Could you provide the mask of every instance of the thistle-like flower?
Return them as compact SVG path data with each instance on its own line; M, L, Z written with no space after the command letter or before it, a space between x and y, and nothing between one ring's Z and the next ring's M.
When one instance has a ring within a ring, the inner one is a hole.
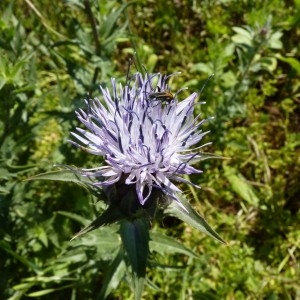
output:
M134 186L141 207L145 204L154 190L159 191L170 199L176 201L180 206L180 201L177 196L181 191L174 183L174 181L193 184L181 175L203 172L190 165L200 158L199 150L202 146L192 149L203 137L207 133L200 130L200 126L205 120L199 121L199 116L195 117L193 115L197 93L192 94L184 100L179 102L176 98L181 89L173 96L170 91L167 82L170 76L163 76L159 74L148 74L144 77L139 73L135 73L134 82L118 89L114 78L112 81L112 93L107 89L100 87L103 97L103 102L96 98L87 102L88 108L86 112L82 110L77 112L78 119L85 125L86 129L77 128L78 133L71 133L80 143L70 141L75 145L92 154L104 157L105 165L90 169L81 169L81 174L95 178L94 186L109 186L121 181L130 187ZM168 91L165 98L163 91Z

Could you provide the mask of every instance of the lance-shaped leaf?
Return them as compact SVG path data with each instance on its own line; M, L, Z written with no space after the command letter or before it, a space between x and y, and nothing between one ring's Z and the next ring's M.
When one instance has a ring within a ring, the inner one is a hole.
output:
M118 207L113 204L111 204L100 216L79 232L71 239L71 241L80 236L98 228L102 226L112 224L117 222L121 220L125 217Z
M158 232L151 232L150 237L151 237L150 244L150 250L152 251L156 251L162 254L167 252L172 253L181 253L187 255L191 257L197 258L197 255L191 250L187 248L181 243L177 241L173 238L162 234Z
M224 165L223 167L225 172L226 177L230 183L233 189L239 196L250 204L256 207L259 205L259 198L257 197L253 188L242 175L232 168Z
M95 179L90 177L85 174L83 174L81 170L75 167L71 167L66 165L61 165L60 166L66 168L61 170L51 172L43 173L27 178L26 181L41 180L46 180L66 182L71 182L77 184L87 190L90 194L94 195L98 199L102 199L104 195L102 194L106 192L107 187L103 188L94 186ZM101 180L101 177L97 178Z
M121 236L122 240L128 259L130 265L132 269L133 274L134 286L135 300L141 299L142 294L144 285L148 255L149 251L149 227L148 220L143 218L127 221L121 222L120 231Z
M177 195L177 197L180 201L180 206L176 201L172 201L170 204L164 211L167 214L174 216L190 225L213 238L222 243L226 243L210 226L203 217L196 212L189 203L183 195Z
M69 169L65 169L51 172L43 173L30 177L26 179L27 181L38 180L50 180L55 181L72 182L80 185L86 187L86 185L92 185L93 182L92 179L86 176L82 175L74 169L72 168L73 169L67 168Z
M104 299L115 289L116 289L125 275L126 271L126 265L124 259L124 253L123 249L120 249L115 257L111 263L105 275L100 294L99 293L98 299Z

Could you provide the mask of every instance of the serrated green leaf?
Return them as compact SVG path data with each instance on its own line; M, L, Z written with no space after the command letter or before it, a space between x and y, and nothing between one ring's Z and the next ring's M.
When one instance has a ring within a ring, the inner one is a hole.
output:
M160 253L166 253L164 252L175 253L181 253L196 258L197 256L193 251L187 248L182 244L177 241L171 237L162 234L158 232L151 232L150 237L150 250L152 251L156 251Z
M165 209L165 213L176 217L181 220L185 222L189 225L195 228L213 238L222 243L226 243L210 226L203 217L196 212L191 206L182 194L178 194L177 196L181 203L181 205L175 201L172 201L169 206Z

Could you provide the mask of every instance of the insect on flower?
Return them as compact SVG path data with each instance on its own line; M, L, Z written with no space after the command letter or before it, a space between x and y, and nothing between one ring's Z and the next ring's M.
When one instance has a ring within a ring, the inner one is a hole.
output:
M154 92L150 93L148 97L150 100L154 100L170 102L170 101L174 100L174 96L173 95L170 91L166 90L165 91L161 91L159 87L157 87L158 91L159 92Z
M144 75L136 72L133 82L128 74L127 85L118 87L116 80L112 77L112 92L107 88L101 87L102 98L93 98L86 111L81 109L77 113L78 119L85 125L85 129L77 128L77 133L71 133L78 140L70 142L76 146L94 155L103 156L106 164L90 169L82 169L81 174L95 179L94 186L107 186L115 184L134 187L138 201L142 207L157 192L166 197L180 203L177 194L181 192L173 181L184 182L193 185L193 183L182 177L182 175L203 172L191 166L202 156L198 153L198 148L192 149L208 132L202 132L199 128L205 120L198 121L199 117L193 117L194 107L199 94L194 92L182 101L177 101L177 94L185 88L179 89L175 94L171 93L168 84L168 79L179 73L175 73L165 76L158 73ZM162 101L168 104L162 106Z
M150 90L151 91L144 91L145 95L145 98L149 101L153 101L170 102L175 99L175 98L178 93L178 91L174 96L171 92L170 89L167 84L167 81L170 76L166 76L163 78L161 78L162 82L158 83L157 83L155 89L153 86L153 82L152 82L155 77L159 77L159 74L149 74L145 66L143 64L142 67L143 68L147 78L146 86L148 86ZM132 65L133 64L138 71L138 68L135 62L135 61L130 58L128 62L128 65L126 79L126 85L130 86L130 83L133 78L135 79L135 75L130 76L130 69ZM171 76L174 75L173 73Z
M171 93L170 89L167 84L167 79L168 81L169 76L164 77L162 80L161 76L162 82L159 82L155 88L152 87L152 82L151 84L152 79L150 79L149 75L145 69L147 75L150 86L151 91L148 95L147 99L153 101L157 101L166 102L170 103L176 97L177 93L176 92L175 96Z

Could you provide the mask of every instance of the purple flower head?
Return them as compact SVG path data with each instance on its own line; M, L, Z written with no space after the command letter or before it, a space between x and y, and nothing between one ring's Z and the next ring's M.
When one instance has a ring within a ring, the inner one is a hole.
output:
M78 133L71 133L79 142L70 141L75 145L92 154L103 156L106 165L91 169L81 169L83 175L94 177L96 186L109 186L123 179L126 185L134 185L140 205L144 205L154 189L157 189L173 200L180 202L176 195L182 191L173 182L181 182L192 183L183 178L183 174L201 173L201 171L194 168L190 165L199 159L199 147L192 149L205 135L199 128L205 120L199 121L199 116L194 119L193 112L198 93L193 93L180 103L177 99L177 92L172 99L167 82L169 76L163 76L159 74L151 74L144 77L138 72L132 85L117 88L115 79L112 79L112 94L108 89L101 88L103 102L96 98L89 103L87 112L80 109L77 113L78 119L83 123L86 129L77 128ZM168 91L169 96L164 98L163 91Z

